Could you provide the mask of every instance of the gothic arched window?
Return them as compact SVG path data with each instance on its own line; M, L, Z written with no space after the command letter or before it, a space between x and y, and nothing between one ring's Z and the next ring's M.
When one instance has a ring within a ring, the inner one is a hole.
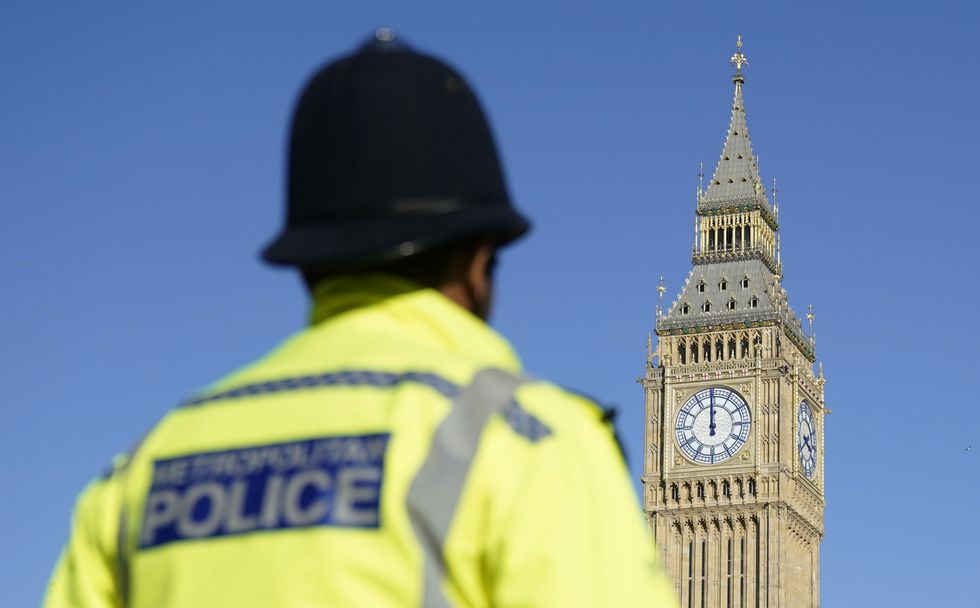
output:
M701 540L701 563L700 584L701 608L704 608L707 596L707 588L706 584L708 567L707 545L705 540Z
M727 593L726 598L726 604L727 608L732 608L733 586L733 539L729 538L727 541L727 568L726 589Z
M694 552L694 546L693 541L689 541L688 548L688 563L689 567L688 572L688 608L693 608L694 588L694 567L695 563Z
M739 586L740 590L739 594L741 599L741 604L740 608L745 608L746 586L746 554L745 539L743 536L740 540L740 547L739 551L740 555L740 561Z

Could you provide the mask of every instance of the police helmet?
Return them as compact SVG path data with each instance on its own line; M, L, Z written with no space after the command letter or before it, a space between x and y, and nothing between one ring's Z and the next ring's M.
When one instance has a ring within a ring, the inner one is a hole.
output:
M384 263L471 236L489 235L501 246L527 233L531 224L513 208L489 125L473 91L460 74L438 59L414 51L394 37L391 31L382 27L359 51L326 65L313 76L304 89L294 110L288 160L288 197L286 227L262 254L270 264L301 267L354 268Z

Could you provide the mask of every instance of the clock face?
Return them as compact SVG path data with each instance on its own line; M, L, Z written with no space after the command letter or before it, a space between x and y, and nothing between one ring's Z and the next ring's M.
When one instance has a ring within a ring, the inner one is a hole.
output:
M714 387L700 391L687 400L678 413L675 425L675 437L680 448L686 456L697 463L712 464L723 462L731 458L744 444L748 437L751 425L750 413L745 400L736 392L730 389L721 387Z
M812 478L815 472L817 448L815 428L811 409L804 400L800 405L797 418L797 441L800 464L803 472L807 478Z

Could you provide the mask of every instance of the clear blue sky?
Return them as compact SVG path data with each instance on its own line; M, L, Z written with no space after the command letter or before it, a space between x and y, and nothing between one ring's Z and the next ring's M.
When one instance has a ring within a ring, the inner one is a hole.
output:
M241 3L80 3L7 0L0 9L0 373L3 385L0 442L5 473L0 508L5 565L0 574L0 606L36 605L67 532L72 501L85 482L188 392L261 354L304 323L307 302L294 276L260 266L256 253L281 220L283 151L290 108L301 82L323 61L350 49L378 25L392 25L413 45L449 59L472 80L491 116L515 199L537 223L533 236L504 255L495 325L516 344L530 370L619 404L635 477L639 474L643 396L638 384L662 273L672 299L689 269L697 162L713 170L728 122L731 87L728 59L737 33L746 39L748 120L764 179L779 179L785 283L797 312L815 305L819 355L827 375L827 537L822 546L822 593L826 607L949 605L975 595L980 497L980 420L972 383L978 339L977 169L980 99L976 46L980 9L970 2L875 3L543 2Z

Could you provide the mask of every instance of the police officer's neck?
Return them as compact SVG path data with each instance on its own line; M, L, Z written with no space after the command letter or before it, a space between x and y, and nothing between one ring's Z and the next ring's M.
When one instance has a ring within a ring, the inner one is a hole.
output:
M485 288L475 287L469 282L453 282L436 289L442 294L462 308L468 311L482 320L487 321L489 317L491 304L492 285L488 283Z
M463 245L425 253L426 258L404 260L392 265L357 271L327 271L310 268L302 269L302 276L309 293L318 300L317 308L327 308L336 313L334 295L344 292L372 276L383 275L401 278L402 289L407 290L426 288L434 289L463 309L485 321L489 318L493 289L493 269L495 265L495 247L491 241L482 239ZM342 300L346 306L364 305L345 296Z

